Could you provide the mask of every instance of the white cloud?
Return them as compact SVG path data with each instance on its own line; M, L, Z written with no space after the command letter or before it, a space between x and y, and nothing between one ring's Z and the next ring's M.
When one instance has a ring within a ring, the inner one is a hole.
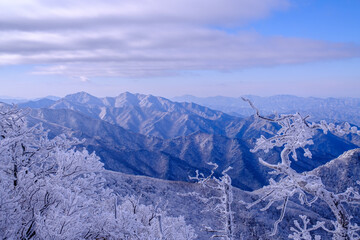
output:
M260 18L266 16L272 11L278 9L283 9L289 6L288 0L135 0L109 0L105 1L93 0L79 0L75 1L71 0L54 1L50 0L33 0L11 1L2 0L0 3L0 9L3 9L1 17L4 19L12 18L17 19L21 18L34 19L54 19L63 20L70 19L97 18L100 20L105 17L118 17L118 19L123 19L132 20L136 22L142 21L146 22L151 21L179 21L184 22L188 21L199 23L228 23L232 21L245 21Z
M85 76L80 76L79 78L81 82L89 82L89 78L88 78Z
M215 27L238 26L252 20L266 17L274 11L286 9L289 5L288 0L121 0L98 1L92 0L70 1L40 0L0 1L0 64L48 64L33 71L37 74L56 74L72 76L81 76L79 79L96 76L113 76L136 77L167 75L187 70L232 70L251 67L298 63L328 59L348 58L360 55L360 46L346 44L332 43L302 39L295 39L276 37L263 37L257 34L241 32L237 34L230 34Z

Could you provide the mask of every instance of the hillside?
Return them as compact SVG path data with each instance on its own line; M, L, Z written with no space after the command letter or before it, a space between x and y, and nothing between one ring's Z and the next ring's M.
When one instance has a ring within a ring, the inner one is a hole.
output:
M183 215L186 221L190 223L195 227L200 239L208 239L211 235L205 232L201 225L206 225L216 227L216 222L217 216L212 212L207 211L203 212L206 208L205 204L194 197L188 196L184 196L186 193L197 192L205 196L208 190L195 183L186 183L182 182L161 180L142 176L135 176L111 171L107 171L105 175L109 185L112 188L121 195L133 194L136 196L141 196L140 200L145 203L159 204L166 209L169 214L175 216ZM247 210L242 201L249 203L257 199L262 190L262 188L254 192L249 192L234 188L234 201L232 206L234 213L234 221L237 226L235 233L236 239L240 239L241 236L248 240L259 239L287 239L290 228L293 224L293 220L304 214L308 215L311 219L321 219L326 220L328 213L327 207L320 202L311 209L306 208L295 198L290 202L284 220L280 225L280 230L279 234L273 237L268 236L274 222L280 213L274 206L267 211L260 211L261 204ZM339 190L344 191L346 187L355 186L355 180L359 179L360 157L360 149L356 149L345 152L338 158L334 159L325 165L315 169L313 172L320 176L326 186L334 187ZM358 216L359 209L354 208L350 210L354 216ZM325 234L321 230L318 234ZM343 171L338 171L340 166Z
M176 103L164 98L150 95L137 94L133 94L126 92L114 97L98 98L84 92L68 95L49 106L50 109L68 109L80 112L93 118L102 120L122 127L128 130L146 135L150 135L165 138L170 138L187 135L197 131L200 131L212 134L225 135L233 135L240 126L241 119L193 103Z
M276 130L275 126L251 117L246 119L236 118L231 118L230 124L235 122L240 126L234 138L227 136L220 131L216 134L209 133L217 129L221 125L225 123L224 119L230 116L194 104L187 110L182 107L176 108L177 104L162 98L154 98L155 103L160 99L165 104L151 108L146 107L142 112L147 112L148 125L153 122L159 112L171 115L193 116L198 121L193 121L193 127L189 134L167 139L146 135L123 128L114 122L103 120L95 113L103 106L107 105L118 106L129 106L123 113L119 107L117 116L122 117L138 107L139 96L127 93L120 95L128 100L116 102L116 98L106 98L100 99L85 93L77 93L57 101L51 107L32 110L30 121L33 125L41 121L46 129L51 129L50 133L54 136L65 131L80 139L85 139L82 145L90 151L95 151L101 158L107 169L132 174L149 176L163 179L189 181L189 175L193 175L197 169L208 173L210 168L207 163L212 161L220 165L217 174L230 165L235 169L229 173L233 180L233 185L246 190L256 189L265 185L270 177L267 169L259 164L257 158L262 157L274 162L280 158L277 150L270 154L258 153L254 154L249 151L254 146L254 142L261 134L268 136L270 132ZM310 170L327 162L336 157L345 151L357 147L349 141L330 134L324 135L319 133L315 138L315 145L311 147L314 158L310 161L299 154L299 161L294 164L294 168L299 171L305 171ZM157 121L152 129L168 129L169 121ZM169 124L179 130L179 123L175 120ZM150 96L146 98L142 94L144 104L154 97ZM206 119L209 124L209 130L202 124ZM170 113L166 112L171 105ZM154 110L154 117L150 112ZM130 122L134 123L133 118ZM164 135L168 135L169 131Z

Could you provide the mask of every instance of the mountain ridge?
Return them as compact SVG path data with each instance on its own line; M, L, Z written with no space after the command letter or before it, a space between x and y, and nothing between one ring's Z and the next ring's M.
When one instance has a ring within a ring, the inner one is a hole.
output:
M332 122L341 122L346 121L360 126L360 98L333 98L299 97L291 95L278 95L267 97L262 97L251 95L244 95L248 98L255 104L262 114L273 114L274 112L287 114L290 113L299 112L305 116L310 115L312 121L326 120ZM190 95L172 97L171 100L181 102L192 102L225 112L226 113L245 117L254 114L253 110L239 97L225 97L221 96L209 97L197 97Z
M151 135L167 139L179 136L187 135L200 130L204 132L230 136L235 135L236 129L241 128L241 118L232 116L194 103L177 103L161 97L156 97L151 95L124 93L114 97L97 98L84 92L68 95L52 104L49 108L54 109L69 109L81 112L93 118L97 118L122 127L129 130L147 135Z
M33 109L31 115L35 119L31 122L42 121L54 134L61 133L61 126L78 138L85 139L83 146L90 151L96 151L104 163L106 168L131 174L137 174L173 180L189 181L189 177L198 169L208 174L211 168L206 162L215 162L219 164L219 168L216 173L217 177L226 167L232 165L235 170L230 175L234 178L233 182L235 186L248 190L256 189L266 184L269 177L265 168L258 163L257 157L265 157L274 162L278 159L279 150L269 156L262 153L252 154L250 150L256 138L276 130L274 126L253 117L239 120L240 132L234 137L229 137L224 134L214 134L204 130L200 127L186 135L165 139L133 131L92 116L93 109L87 110L86 106L79 104L85 113L76 109L62 108L53 108ZM347 141L334 136L318 135L322 142L317 150L315 147L314 158L320 160L310 162L299 154L300 161L296 163L295 168L300 171L306 171L325 163L344 151L356 147L356 146ZM207 108L198 107L195 111L200 111ZM86 104L90 98L85 94ZM325 145L330 138L331 145ZM157 129L162 129L160 122ZM142 100L135 96L137 102Z

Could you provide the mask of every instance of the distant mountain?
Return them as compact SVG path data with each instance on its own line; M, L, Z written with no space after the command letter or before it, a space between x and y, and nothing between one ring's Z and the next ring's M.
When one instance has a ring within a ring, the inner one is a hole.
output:
M54 101L56 100L52 100L47 98L41 98L43 99L29 101L17 104L21 108L45 108L49 107L56 102Z
M19 98L3 97L0 96L0 102L6 103L9 104L17 104L19 107L24 108L28 107L33 108L37 108L48 107L56 101L60 99L60 97L52 96L47 96L43 98L38 98L30 100L28 99Z
M107 169L132 174L149 176L163 179L188 181L197 169L209 174L210 168L207 162L217 162L219 166L217 175L229 165L235 169L230 173L234 186L247 190L252 190L264 186L269 178L268 169L258 164L258 157L263 157L270 161L275 162L279 160L279 148L267 155L261 152L254 154L250 152L257 138L261 135L269 136L270 132L276 131L277 127L254 117L242 118L232 116L192 103L176 103L164 98L148 95L124 93L116 97L98 98L84 92L67 96L55 102L51 100L40 100L36 102L29 102L26 106L33 108L28 120L32 125L41 122L46 129L50 129L51 137L65 132L85 141L82 145L90 151L95 151L101 158ZM293 164L296 171L306 171L311 170L335 158L343 152L356 147L357 142L352 143L354 137L340 138L330 134L324 135L319 133L315 138L315 145L310 147L313 152L313 160L309 160L303 157L303 153L299 152L299 161Z
M33 99L33 101L35 101L43 99L47 99L51 100L56 101L60 99L61 99L61 97L50 95L48 96L46 96L41 98Z
M160 137L166 139L190 134L199 131L211 134L224 135L234 137L241 126L242 119L192 103L176 103L164 98L150 95L123 93L116 97L98 98L84 92L74 94L68 95L52 104L49 108L54 109L69 109L80 112L93 118L103 120L122 127L133 132Z
M14 98L0 97L0 102L10 104L16 104L28 101L27 99Z
M279 113L290 113L299 112L304 115L310 115L312 121L318 121L323 119L332 122L341 122L346 121L360 126L360 98L318 98L310 97L306 98L287 95L280 95L268 97L261 97L249 95L244 97L250 98L260 111L265 115L274 113L275 111ZM221 96L201 98L188 95L172 98L173 101L180 102L192 102L233 115L238 116L250 116L255 112L240 98L225 97Z
M29 121L32 125L41 121L46 129L50 129L52 136L65 132L85 141L82 145L90 151L95 151L101 158L107 169L131 174L142 175L171 180L189 181L189 175L193 175L197 169L209 174L210 168L206 162L215 162L219 164L218 174L228 166L233 166L234 170L229 173L233 179L233 185L246 190L256 189L266 184L269 177L267 169L259 164L257 158L261 156L276 162L279 158L278 151L268 155L261 153L255 154L249 153L255 137L268 132L275 127L250 118L241 122L243 127L236 138L230 138L225 136L210 134L199 131L186 136L177 137L172 139L164 139L132 132L109 122L88 116L80 112L68 109L44 109L34 109L29 117ZM315 140L317 144L312 148L315 161L306 159L300 155L300 159L293 167L299 171L310 170L330 160L345 151L357 147L345 140L332 135L319 134Z

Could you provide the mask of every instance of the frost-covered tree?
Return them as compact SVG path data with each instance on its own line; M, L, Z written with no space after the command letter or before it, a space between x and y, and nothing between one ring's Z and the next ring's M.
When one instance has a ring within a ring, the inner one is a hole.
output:
M197 236L194 230L191 226L187 225L183 217L173 217L167 216L167 214L157 206L151 205L145 205L140 203L140 199L133 196L128 196L124 198L123 197L121 205L116 205L116 211L114 211L114 218L109 221L104 227L104 232L107 232L106 239L125 239L164 240L187 240L196 239Z
M214 166L211 172L206 178L203 173L199 173L198 169L195 176L189 178L192 180L196 180L196 182L206 189L211 190L209 191L213 194L209 197L204 197L197 193L191 193L186 195L188 195L196 197L206 204L207 204L207 209L204 211L209 211L213 212L219 216L219 222L222 224L215 229L209 226L205 226L205 230L213 234L211 238L218 238L226 240L230 240L234 239L234 227L232 207L233 197L232 184L231 177L226 173L233 168L229 167L222 172L222 176L218 178L214 176L215 171L219 166L215 163L211 163L210 161L209 165Z
M48 139L47 134L40 126L28 128L24 120L24 111L14 108L2 107L0 111L0 188L1 192L0 203L0 234L6 239L29 239L33 238L42 239L67 239L84 238L92 232L93 226L97 225L101 211L101 202L109 197L112 192L104 187L105 180L99 174L103 169L103 165L95 154L90 154L85 150L76 152L71 146L75 143L64 136L59 136L53 139Z
M318 222L313 226L308 228L309 219L305 216L301 216L303 223L303 228L296 220L295 225L298 229L292 228L293 233L289 237L296 239L304 239L308 240L312 239L310 232L320 228L332 234L334 239L338 240L343 239L359 239L360 227L351 222L352 216L349 215L345 208L345 204L360 204L360 194L352 188L348 188L344 193L335 193L328 190L322 182L320 177L308 172L302 173L296 172L291 166L291 161L297 161L297 155L296 150L303 149L305 157L312 158L311 152L306 146L313 144L312 138L317 131L330 132L336 135L342 135L351 133L360 135L360 131L356 127L352 127L347 123L342 127L332 124L328 124L324 121L317 123L311 123L307 121L307 117L302 117L299 113L277 116L273 118L264 117L260 115L258 109L254 106L250 100L243 98L243 100L248 102L253 109L256 110L256 116L267 121L278 124L280 128L274 136L269 138L262 136L256 141L255 147L250 151L255 152L262 150L266 153L275 147L282 147L281 160L278 164L273 164L259 158L259 162L263 165L273 170L271 173L280 177L278 181L270 179L270 185L263 188L263 196L253 203L247 206L251 207L262 201L266 201L269 203L261 210L267 210L274 204L281 202L281 205L277 208L281 210L279 219L274 224L272 235L277 234L278 225L283 219L286 211L286 207L290 198L297 195L302 204L310 206L319 199L327 204L334 216L335 220L330 228L326 227L324 222ZM319 240L319 235L314 238ZM311 200L307 199L312 196Z
M1 239L56 239L159 239L195 239L196 235L191 227L187 225L182 217L169 217L162 211L152 206L146 206L136 203L129 198L123 204L118 206L114 200L118 198L113 191L105 187L106 182L102 176L103 164L95 154L89 154L86 150L76 151L73 145L80 142L76 140L71 141L62 135L52 139L48 138L47 133L41 126L27 127L24 117L27 113L22 110L9 107L0 107L0 233Z
M49 205L43 213L38 214L37 225L37 230L44 239L69 239L74 238L74 232L80 237L92 239L101 234L101 230L99 230L99 223L110 216L108 204L108 200L112 195L112 191L104 187L105 179L99 174L103 169L98 157L94 154L88 154L85 150L81 151L75 151L71 149L65 152L61 150L55 153L55 157L57 165L54 172L45 178L45 183L43 187L43 191L48 193Z
M305 215L300 215L300 217L302 221L302 227L300 224L297 220L294 220L294 224L296 228L292 227L290 229L293 233L289 235L289 239L300 240L307 240L312 239L311 232L324 227L324 222L317 222L316 225L310 227L308 226L310 222L309 218ZM318 235L314 235L314 240L319 240L322 238Z

